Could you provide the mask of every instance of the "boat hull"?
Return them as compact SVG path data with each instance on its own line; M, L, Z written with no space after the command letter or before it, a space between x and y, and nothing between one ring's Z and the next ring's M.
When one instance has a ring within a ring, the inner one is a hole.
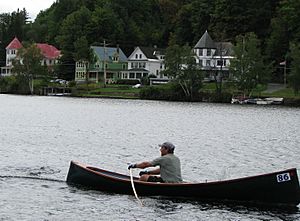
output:
M300 192L297 169L291 169L262 175L230 180L202 183L155 183L139 181L135 176L134 180L134 184L138 195L153 196L182 197L200 200L207 200L234 201L252 203L271 204L275 205L296 206L300 203ZM111 172L77 163L72 161L69 170L67 178L67 183L72 184L79 184L94 189L116 193L125 194L133 194L129 176Z

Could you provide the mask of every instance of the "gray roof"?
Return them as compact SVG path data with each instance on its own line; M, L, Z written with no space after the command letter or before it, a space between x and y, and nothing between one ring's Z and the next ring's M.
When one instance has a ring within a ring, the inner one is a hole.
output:
M156 55L164 55L165 51L164 53L164 49L157 48L153 47L154 48L150 47L139 47L144 54L148 59L157 59Z
M107 61L112 61L113 56L114 57L118 50L119 50L119 61L122 62L127 62L127 58L126 56L121 49L121 48L107 47L105 49L106 52L104 54L104 47L92 46L91 47L94 51L98 57L99 59L103 61L105 59Z
M194 48L208 48L213 49L211 48L216 48L215 42L212 39L208 33L207 30L206 31L202 36L195 46Z
M219 42L215 43L217 49L215 55L213 56L233 56L234 54L233 48L233 44L230 42ZM222 54L220 53L223 52Z

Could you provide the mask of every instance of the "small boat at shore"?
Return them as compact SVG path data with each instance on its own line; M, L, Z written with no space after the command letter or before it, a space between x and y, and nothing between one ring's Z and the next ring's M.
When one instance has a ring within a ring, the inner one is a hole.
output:
M283 104L284 100L283 98L272 97L264 98L256 98L238 97L233 97L231 101L232 104L249 104L266 105L278 105Z
M265 174L235 179L221 181L198 183L190 183L186 182L180 183L156 183L139 181L137 177L133 177L134 186L138 195L145 196L165 196L175 198L184 198L193 199L201 201L225 201L246 203L253 204L264 204L278 206L296 207L300 202L300 190L298 177L296 168ZM71 161L67 177L67 183L72 185L78 185L101 191L123 194L134 194L131 185L130 176L108 171L76 162Z

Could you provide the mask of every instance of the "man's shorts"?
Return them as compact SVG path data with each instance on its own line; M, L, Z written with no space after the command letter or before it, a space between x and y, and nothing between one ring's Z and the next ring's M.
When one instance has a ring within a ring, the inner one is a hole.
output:
M164 183L163 179L161 177L155 176L149 176L147 182L159 182Z

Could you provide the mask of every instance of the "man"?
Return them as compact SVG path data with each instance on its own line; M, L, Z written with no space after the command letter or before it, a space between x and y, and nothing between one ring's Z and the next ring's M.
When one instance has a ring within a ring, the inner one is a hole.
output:
M127 169L135 168L139 168L143 169L145 168L159 166L159 168L149 171L141 171L140 174L140 179L141 181L152 182L173 183L177 183L182 182L180 161L178 157L174 155L174 151L175 147L172 143L168 142L166 142L158 146L160 146L161 157L157 158L150 162L145 162L134 164L130 164ZM159 175L161 176L156 176Z

